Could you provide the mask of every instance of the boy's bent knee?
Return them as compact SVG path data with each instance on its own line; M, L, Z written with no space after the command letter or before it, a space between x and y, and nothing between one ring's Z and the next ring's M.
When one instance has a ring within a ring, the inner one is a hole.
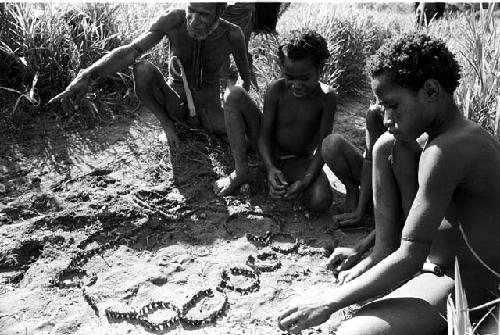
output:
M247 92L242 87L236 86L234 86L228 90L230 91L224 95L224 106L231 107L237 107L246 102L249 97Z
M143 60L142 61L135 63L133 67L134 80L137 84L138 81L141 82L145 80L150 80L155 77L154 76L155 71L158 71L156 67L151 63L149 61Z
M333 195L331 190L329 186L327 187L320 185L315 185L317 186L307 191L304 197L304 204L310 211L317 212L321 212L327 210L330 206L333 199Z
M337 156L342 146L345 145L347 140L341 135L337 134L331 134L329 135L323 139L321 150L321 155L325 161L325 157L328 157Z

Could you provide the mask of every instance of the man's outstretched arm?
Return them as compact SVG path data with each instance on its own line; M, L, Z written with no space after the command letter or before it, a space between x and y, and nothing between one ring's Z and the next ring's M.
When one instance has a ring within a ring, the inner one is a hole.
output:
M50 103L66 98L73 98L77 105L79 101L86 93L89 85L92 80L118 72L122 71L134 63L135 59L159 43L167 31L179 23L180 15L175 11L171 11L166 14L158 18L152 25L148 32L144 33L129 44L116 48L93 64L87 68L79 72L77 76L68 86L65 90L50 100Z

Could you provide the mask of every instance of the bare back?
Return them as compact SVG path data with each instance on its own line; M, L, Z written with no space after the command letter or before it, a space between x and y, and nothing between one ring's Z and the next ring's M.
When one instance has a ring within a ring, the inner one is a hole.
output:
M500 241L500 143L481 127L468 120L462 119L456 126L429 143L428 148L435 146L444 152L449 151L454 153L448 156L447 169L462 170L462 175L452 194L451 201L445 215L445 220L441 223L438 233L434 239L430 254L429 260L442 265L446 268L452 269L455 253L459 259L462 275L466 289L470 293L469 300L484 300L480 298L488 289L494 292L498 289L499 279L492 274L479 262L466 245L459 228L461 226L469 243L482 260L496 271L500 273L500 254L498 248ZM421 160L420 164L426 164L425 160Z

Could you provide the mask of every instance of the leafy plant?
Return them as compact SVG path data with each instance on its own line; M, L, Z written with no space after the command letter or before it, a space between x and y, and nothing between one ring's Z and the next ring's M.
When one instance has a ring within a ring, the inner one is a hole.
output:
M480 124L498 137L500 136L500 37L496 22L496 16L494 12L494 6L490 5L487 9L480 9L479 14L472 12L465 18L465 23L459 32L460 36L456 41L459 53L463 61L463 78L457 93L457 101L466 117Z

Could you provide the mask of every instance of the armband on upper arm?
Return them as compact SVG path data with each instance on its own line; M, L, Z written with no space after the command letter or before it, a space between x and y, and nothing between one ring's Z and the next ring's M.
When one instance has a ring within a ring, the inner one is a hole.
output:
M404 236L402 236L401 239L403 241L411 242L421 244L430 245L432 244L432 240L425 240L412 237Z

